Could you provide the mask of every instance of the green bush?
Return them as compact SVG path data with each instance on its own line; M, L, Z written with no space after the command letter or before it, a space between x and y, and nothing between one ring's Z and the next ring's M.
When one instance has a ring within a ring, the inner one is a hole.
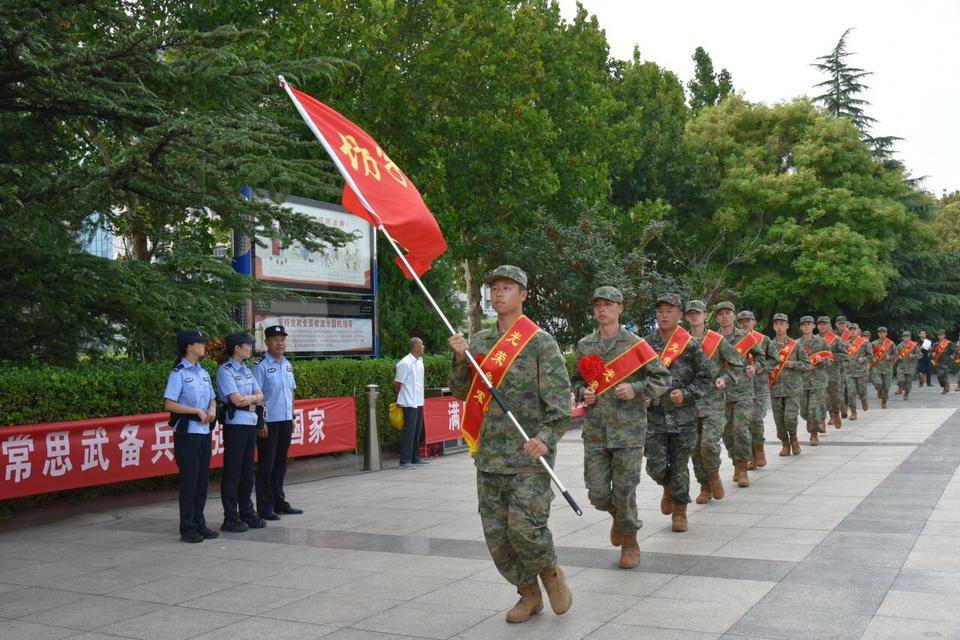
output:
M162 394L173 362L148 363L109 363L85 364L72 369L47 366L25 367L7 366L0 369L0 425L9 426L158 412L163 410ZM297 396L301 398L348 396L357 396L358 448L362 450L367 425L366 384L378 384L380 393L377 408L380 442L385 451L399 450L399 433L387 425L388 405L395 400L392 384L396 361L387 359L328 359L324 360L293 360L298 385ZM428 388L445 386L451 363L449 355L425 356L425 383ZM206 359L203 363L215 379L216 364Z

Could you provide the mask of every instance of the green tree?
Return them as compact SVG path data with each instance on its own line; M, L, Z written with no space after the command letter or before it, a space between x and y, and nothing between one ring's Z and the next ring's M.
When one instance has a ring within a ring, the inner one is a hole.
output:
M692 57L695 64L694 77L689 81L687 86L690 93L690 106L695 111L705 107L715 105L734 92L732 76L725 67L719 73L715 73L712 59L703 47L697 47Z
M241 55L263 31L241 31L229 26L200 30L182 28L175 18L179 3L141 1L121 3L97 1L83 3L13 0L0 6L0 142L0 199L4 220L0 257L5 263L28 265L35 259L49 274L61 272L62 281L32 291L23 288L39 276L20 272L7 282L13 295L5 300L3 319L26 340L47 340L53 325L71 336L49 342L65 360L74 357L69 344L114 343L144 357L168 350L169 334L176 326L228 327L233 301L258 290L230 274L228 261L211 258L212 248L234 229L265 229L286 243L295 239L312 248L343 244L346 235L296 213L238 196L246 183L283 193L295 185L300 194L319 198L336 188L329 163L319 161L323 154L305 136L292 140L276 116L284 99L275 89L275 73L280 69L324 82L339 62L330 58L290 59L276 65ZM92 213L99 212L109 230L130 240L128 260L145 263L97 265L76 254L76 241ZM107 304L110 295L132 295L141 305ZM64 304L56 295L67 285L84 290ZM45 357L52 351L39 343L32 354Z
M869 87L861 81L873 73L850 65L847 59L854 54L847 49L847 39L853 28L847 28L831 52L817 58L818 62L811 64L829 77L814 86L824 91L812 100L822 103L828 113L836 117L848 117L860 131L865 133L876 120L865 113L863 107L871 103L859 96Z
M942 251L955 253L960 252L960 191L957 191L945 196L939 201L934 215L933 224L934 235L938 246Z

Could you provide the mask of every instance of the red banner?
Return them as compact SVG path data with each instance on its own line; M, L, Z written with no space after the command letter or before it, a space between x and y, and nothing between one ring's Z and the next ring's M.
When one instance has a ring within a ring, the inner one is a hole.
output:
M173 450L173 428L168 425L169 413L139 415L20 426L0 427L0 466L2 473L0 500L31 495L178 473ZM356 449L357 444L356 409L353 397L296 400L290 458ZM211 434L212 448L211 468L221 467L223 462L223 443L222 428L219 424Z
M463 402L453 396L426 398L424 402L424 421L425 443L429 445L457 439L461 436L460 432L463 413Z

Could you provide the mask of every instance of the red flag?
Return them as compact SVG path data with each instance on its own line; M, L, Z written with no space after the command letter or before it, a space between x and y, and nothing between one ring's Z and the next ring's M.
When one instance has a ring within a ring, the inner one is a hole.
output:
M352 213L365 219L377 228L382 224L392 238L406 250L405 256L419 277L429 269L433 261L445 251L447 246L437 222L423 201L421 195L410 180L367 133L336 111L306 94L292 88L281 79L281 84L294 102L305 121L324 146L346 181L342 197L343 206ZM398 258L397 263L408 278L412 278Z

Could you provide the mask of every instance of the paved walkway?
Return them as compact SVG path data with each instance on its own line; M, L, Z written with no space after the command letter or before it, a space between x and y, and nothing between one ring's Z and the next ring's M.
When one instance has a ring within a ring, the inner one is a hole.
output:
M618 554L608 543L608 517L589 508L582 482L582 450L578 432L569 432L562 443L558 470L586 511L578 518L557 498L550 523L575 596L572 611L560 618L548 612L521 626L506 625L502 614L517 597L490 563L477 517L473 466L465 455L448 456L414 472L396 470L306 482L290 487L289 498L307 514L287 517L265 529L193 545L178 543L174 502L85 515L54 524L0 532L0 639L114 638L244 640L454 638L488 640L520 638L562 640L765 638L960 638L960 394L917 389L908 404L896 397L885 412L875 408L837 432L831 427L820 448L805 447L799 457L777 458L773 424L767 421L769 467L752 475L750 489L729 488L725 500L690 509L690 532L670 533L669 518L658 513L659 490L646 476L640 484L642 566L633 572L616 569ZM212 495L206 512L210 521L218 520L219 500Z

